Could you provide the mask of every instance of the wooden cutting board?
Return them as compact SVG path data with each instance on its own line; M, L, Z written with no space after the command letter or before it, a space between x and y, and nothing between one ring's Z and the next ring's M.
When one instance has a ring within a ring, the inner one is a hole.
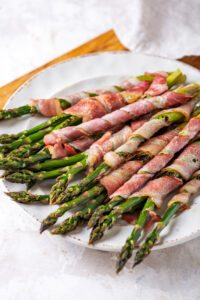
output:
M18 88L22 84L31 77L40 71L56 63L78 56L83 55L90 53L108 51L128 51L128 49L123 46L115 34L114 30L111 30L93 39L77 48L76 48L69 52L51 61L32 71L28 73L0 88L0 110L4 106L6 102L10 97ZM200 56L186 56L180 59L180 60L193 66L200 69Z

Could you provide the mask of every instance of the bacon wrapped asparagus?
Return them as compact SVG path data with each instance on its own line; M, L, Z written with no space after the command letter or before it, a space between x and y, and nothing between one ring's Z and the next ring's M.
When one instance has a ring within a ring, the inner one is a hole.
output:
M101 186L106 193L107 197L116 189L124 183L132 174L137 172L137 170L141 168L141 166L160 151L174 136L178 134L180 128L177 128L161 135L153 138L145 143L144 145L140 147L133 158L121 167L115 170L108 175L104 177L100 183L94 183L92 188L87 191L93 191L93 197L95 192L97 186L97 197L99 190ZM74 204L76 203L81 204L75 199L81 199L78 197L68 202L63 204L58 211L59 211L59 215L56 213L50 214L43 222L41 227L41 231L48 228L49 226L53 224L57 221L57 217L61 216L61 210L63 215L69 208L69 202ZM56 233L66 233L67 231L68 225L65 228L64 224L68 224L68 219L62 225L62 232L58 227ZM56 202L65 202L64 193L62 198Z
M99 96L88 98L83 99L76 104L69 108L63 111L65 115L69 118L68 126L79 124L86 121L101 117L108 113L110 113L126 105L135 101L141 97L144 93L148 89L150 82L149 76L145 76L148 80L144 80L142 81L138 79L136 80L137 84L129 89L115 94L111 93L103 94ZM5 134L0 137L0 142L6 144L8 140L10 143L0 147L0 153L7 153L15 149L25 142L30 135L34 133L34 142L41 140L43 137L41 131L46 134L52 131L47 130L48 127L46 125L44 130L44 123L27 131L24 131L16 135L9 135ZM150 76L151 79L157 76ZM170 74L169 78L172 76ZM167 80L165 77L165 81Z
M123 81L117 86L112 86L101 89L84 92L78 92L71 95L65 96L61 98L43 99L37 99L39 100L32 99L30 105L27 105L13 109L3 110L0 111L0 120L13 118L28 114L32 114L39 113L45 116L50 117L61 114L65 110L70 107L78 103L81 99L91 97L95 97L99 95L106 94L112 94L117 93L121 91L129 89L136 85L140 80L135 77L129 77L128 79ZM146 77L149 81L153 81L153 76ZM179 70L179 76L181 79L181 73ZM184 77L182 74L182 80ZM178 76L178 71L177 74Z
M131 200L133 205L135 199L145 198L146 202L143 208L131 234L126 241L126 242L121 251L117 265L117 273L121 270L127 261L131 256L136 243L140 237L144 227L147 221L150 216L155 214L155 207L160 208L166 196L177 188L181 186L185 181L189 180L193 173L199 169L200 165L200 142L198 138L197 140L187 147L170 166L163 170L158 178L151 181L144 187L136 193L132 194L130 198L125 202L121 205L126 211L126 203ZM120 211L120 207L117 207L114 211ZM129 205L130 208L130 202Z
M159 72L152 74L146 73L143 75L136 77L131 77L121 82L118 86L116 85L91 91L75 93L61 98L43 99L31 99L31 104L16 108L0 111L0 120L13 118L22 116L22 115L39 113L45 116L50 117L58 115L64 112L67 113L71 113L76 115L80 115L80 108L82 111L83 122L89 120L91 116L95 117L106 114L102 112L103 107L102 107L93 101L100 102L109 112L113 110L110 102L116 100L112 95L134 88L135 94L133 100L133 95L127 92L126 98L128 98L128 104L142 96L143 92L147 95L154 96L162 93L172 86L178 84L185 82L186 77L179 69L173 73ZM151 87L148 88L147 82L152 83ZM140 84L140 81L144 81L146 84ZM77 106L77 105L80 101L82 102ZM72 105L75 108L71 109Z
M115 107L115 111L106 115L101 118L96 115L92 117L92 120L86 122L81 125L76 127L66 128L61 131L55 131L51 134L46 136L44 140L46 145L53 145L59 142L65 143L80 137L83 136L103 132L119 124L119 123L123 123L131 119L151 112L156 109L166 107L174 106L184 102L188 101L191 95L194 94L195 89L197 93L197 85L193 84L188 87L188 86L182 89L177 89L173 91L169 91L165 92L162 96L147 97L146 99L141 99L134 104L135 100L141 97L141 92L138 98L138 88L137 86L129 90L115 95L115 102L119 101L121 105L120 110ZM77 115L82 118L84 112L79 110L78 114L76 111L68 109L66 112L75 115ZM142 89L144 94L144 84L146 83L145 89L147 87L148 81L140 82L140 86L142 83ZM132 103L122 108L123 102L128 103ZM110 95L108 95L98 96L101 97L106 97ZM98 101L105 103L104 99ZM96 114L96 108L94 113ZM77 104L80 105L81 102Z
M138 171L138 173L134 175L122 186L111 195L111 201L107 204L105 208L102 207L102 212L109 212L114 206L119 204L123 199L127 199L131 194L135 192L140 188L148 181L153 178L156 173L157 173L163 168L174 158L175 154L181 150L199 133L200 129L200 114L190 120L179 134L172 139L164 148L161 152L152 159ZM99 210L98 216L101 215Z
M198 169L198 171L194 173L191 180L187 182L184 186L180 188L179 192L174 196L172 198L168 203L167 209L159 222L152 232L150 233L143 244L137 252L135 257L135 261L134 266L140 263L144 260L144 258L150 254L151 250L155 244L158 240L161 232L168 224L173 217L178 213L183 211L188 208L188 204L190 199L192 195L194 195L198 193L200 189L200 172Z
M151 181L145 186L140 191L133 194L124 202L111 211L108 215L99 220L99 222L94 228L91 234L90 243L102 237L105 230L112 227L116 221L122 214L127 212L131 209L136 207L140 203L148 198L153 197L153 205L151 199L147 201L154 206L160 207L165 196L172 191L171 188L175 189L178 182L183 182L188 179L190 174L194 172L198 166L199 162L198 158L200 154L200 144L198 139L187 147L174 162L159 175L159 178ZM153 196L155 192L155 197ZM178 167L179 167L180 166L180 171ZM182 171L181 169L182 165ZM163 189L163 191L160 190Z
M69 174L72 179L72 174L74 175L83 170L88 166L91 168L96 164L100 162L106 152L115 149L124 143L132 133L132 132L138 128L146 121L146 116L136 121L133 121L130 126L126 125L119 131L113 134L111 132L107 132L97 141L91 146L89 150L81 154L76 155L71 157L67 157L61 160L54 160L36 164L32 165L31 169L37 171L50 170L52 171L35 173L30 170L17 171L12 174L9 174L6 178L7 180L11 180L15 182L25 183L29 183L33 181L40 181L51 178L56 178L65 172L69 182ZM13 161L13 165L17 166L23 163L23 167L26 164L37 162L42 156L46 157L47 152L43 152L36 155L23 160L24 161L18 160ZM4 166L10 166L11 160L7 158L7 164L4 164ZM76 164L69 168L62 168L74 164ZM58 170L51 170L56 168Z
M11 143L0 146L0 152L4 155L8 155L8 154L16 156L15 155L15 151L19 156L21 152L20 146L29 145L28 148L30 148L37 142L39 142L42 148L44 146L43 137L47 134L54 130L68 126L79 123L81 119L73 116L69 116L65 114L60 115L53 118L56 118L54 122L49 126L43 129L31 134L27 136L22 136L16 140L15 140ZM36 149L36 146L32 148Z
M137 130L131 135L126 143L118 148L114 151L106 153L104 156L104 161L97 169L82 180L80 182L78 185L74 185L68 188L67 193L69 198L77 195L89 184L96 179L101 177L107 172L117 167L127 159L134 154L140 144L152 136L162 128L166 127L175 122L179 122L189 118L191 112L197 100L197 99L177 108L170 109L162 111L157 114L151 118L151 120L147 122Z

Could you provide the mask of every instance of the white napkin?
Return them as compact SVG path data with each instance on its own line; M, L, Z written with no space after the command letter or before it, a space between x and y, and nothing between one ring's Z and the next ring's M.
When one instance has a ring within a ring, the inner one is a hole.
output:
M114 5L112 11L112 20L115 31L122 43L129 49L159 56L174 58L179 58L186 55L200 55L200 0L183 0L179 1L175 0L117 0L111 1Z

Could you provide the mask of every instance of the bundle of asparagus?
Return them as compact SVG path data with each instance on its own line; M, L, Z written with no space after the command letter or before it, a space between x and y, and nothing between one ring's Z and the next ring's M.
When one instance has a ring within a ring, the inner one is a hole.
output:
M150 83L157 76L143 76L129 80L124 83L125 89L120 93L116 87L114 92L119 92L117 93L103 93L99 96L89 98L81 99L82 92L77 99L77 95L72 95L68 96L73 106L64 110L64 114L61 114L62 117L65 113L66 118L69 118L68 123L64 127L75 125L90 120L101 117L107 113L111 112L137 100L147 91ZM5 134L0 137L0 143L6 144L0 147L0 153L6 154L13 150L17 149L21 145L38 142L37 148L40 150L44 145L43 140L44 136L56 128L51 127L51 122L46 122L27 131L24 131L16 135L9 135ZM179 69L177 71L168 76L169 85L173 82L179 80L183 82L184 76ZM45 100L40 100L41 104L41 109L49 111L53 111L49 107L52 105L57 107L57 101ZM15 110L3 111L0 113L8 118L17 116L19 113ZM14 155L18 157L18 151L14 151ZM61 110L60 110L53 114L61 113ZM66 106L72 106L67 102ZM19 153L25 153L24 149ZM62 100L61 103L66 102L66 100ZM48 113L45 115L53 115ZM29 145L28 149L30 149Z
M152 136L159 130L164 127L168 126L174 122L179 122L184 120L185 116L189 116L195 104L198 99L194 100L178 108L166 110L160 112L151 118L151 120L145 123L129 137L128 141L114 151L108 152L104 155L104 161L96 170L80 181L79 185L74 185L68 188L66 195L66 197L70 198L79 195L87 186L96 179L101 177L107 172L114 169L122 163L132 155L136 151L138 146L143 142L148 139ZM193 84L178 90L182 92L181 96L185 91L184 97L179 102L184 102L186 97L193 97L191 94L196 95L199 91L199 87ZM163 103L161 107L170 106L170 104ZM190 92L190 95L185 94ZM175 93L175 96L179 93ZM138 104L139 100L136 104Z
M109 195L116 190L120 186L133 174L140 168L141 168L143 164L149 160L160 151L169 140L171 138L176 134L171 132L156 138L145 144L139 150L132 158L132 162L127 163L116 171L115 171L101 180L100 179L100 183L96 182L92 182L92 187L89 185L88 193L94 197L98 195L99 191L99 187L101 187L101 190L106 190ZM87 192L86 194L83 193L83 198L81 194L81 196L74 199L64 204L59 208L57 212L53 213L44 220L40 230L42 231L47 228L56 222L57 218L56 216L60 217L62 215L73 205L74 207L85 201L85 195L87 196ZM174 116L177 116L177 110L182 111L182 113L178 114L178 117L173 119L170 123L165 123L164 122L165 126L169 125L174 122L182 120L186 117L187 119L186 113L190 113L194 105L195 101L194 101L174 110ZM68 200L67 193L62 193L62 196L60 196L56 203L60 203L64 202ZM172 112L170 109L166 114L165 110L165 117L170 115ZM159 122L158 124L157 130L161 128ZM161 111L160 116L164 113ZM120 177L120 180L115 180ZM131 158L129 155L129 161ZM114 180L111 178L114 177ZM156 146L155 148L154 143Z
M184 183L184 181L189 179L192 175L200 166L200 140L198 139L187 147L172 164L162 171L159 178L155 179L151 181L143 188L139 191L131 195L132 205L135 199L142 199L146 200L145 204L143 208L131 234L128 238L120 253L119 260L117 267L118 272L122 269L126 262L131 256L136 243L137 242L148 219L154 213L155 207L160 207L163 202L165 197L171 192ZM118 211L117 207L115 211Z
M110 90L87 94L90 98L79 101L81 96L72 95L79 102L71 108L66 109L62 115L57 116L34 128L15 135L4 135L0 137L1 146L0 151L7 156L0 160L0 168L6 169L5 179L12 182L27 183L31 186L34 182L52 178L58 178L58 182L52 187L50 195L36 195L22 191L7 193L10 197L21 203L62 204L59 208L49 215L41 224L41 232L45 230L57 222L58 218L64 215L69 209L81 206L72 216L68 218L52 231L53 234L65 234L89 220L88 227L92 227L89 243L92 243L102 237L105 230L111 228L119 217L128 212L141 211L138 219L120 254L117 269L118 273L132 254L133 249L150 217L156 217L155 208L161 206L167 194L184 183L200 166L200 141L198 135L200 128L200 119L199 108L195 107L199 100L200 87L195 83L169 90L173 85L179 84L185 80L185 76L178 70L172 73L146 73L138 78L123 82L120 86ZM172 217L188 199L191 186L190 181L175 199L171 201L165 214L136 256L136 265L149 253L152 246L157 240L162 229ZM89 174L79 184L67 187L72 178L83 170L87 170ZM51 107L57 106L59 114L62 110L61 105L69 105L63 101L55 99L49 109L49 115L57 112ZM47 100L35 101L37 110L45 114L45 105L51 102ZM167 168L163 169L186 145L185 150ZM194 192L198 189L198 173L194 186ZM152 116L152 111L166 109L157 113ZM153 222L159 221L158 216ZM130 119L137 119L130 123ZM45 145L45 149L38 153ZM164 128L169 128L165 133ZM156 179L151 179L157 174Z
M181 132L170 141L162 150L162 151L141 168L136 175L134 175L123 185L110 196L111 200L106 204L98 208L94 213L89 223L89 227L94 226L103 214L110 212L115 206L122 202L126 199L133 193L141 187L157 173L164 167L169 163L169 161L173 159L176 153L177 153L182 149L199 133L200 129L200 114L190 119ZM193 114L194 115L200 110L197 106ZM184 123L181 125L184 126Z

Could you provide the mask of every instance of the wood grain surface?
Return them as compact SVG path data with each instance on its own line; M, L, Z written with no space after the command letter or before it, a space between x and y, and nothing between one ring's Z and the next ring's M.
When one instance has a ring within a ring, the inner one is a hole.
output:
M43 65L36 69L20 77L4 86L0 88L0 110L4 106L6 102L10 97L18 88L22 84L31 77L40 71L52 65L57 63L77 56L84 55L90 53L108 51L128 51L128 49L123 46L115 34L114 30L111 30L99 36L80 46ZM200 69L200 56L187 56L180 59L180 60L193 66Z

